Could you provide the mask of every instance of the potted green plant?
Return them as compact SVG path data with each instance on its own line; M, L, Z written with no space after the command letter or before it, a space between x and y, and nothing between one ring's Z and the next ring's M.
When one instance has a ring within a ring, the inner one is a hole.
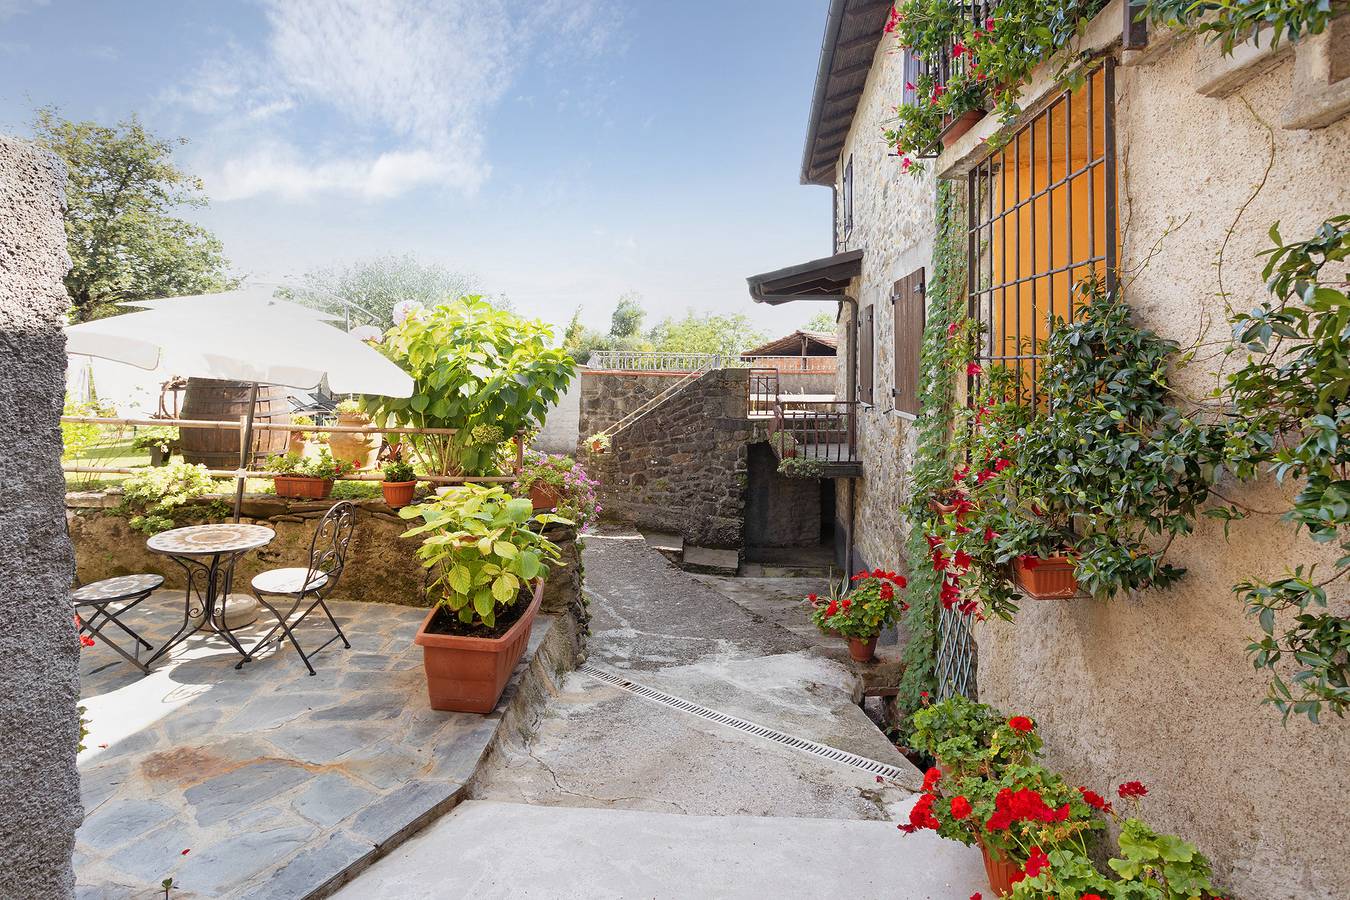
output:
M330 496L335 479L354 470L353 464L345 460L335 460L325 446L319 452L317 456L305 458L290 454L271 456L266 460L265 470L272 473L277 496L296 499L324 499Z
M531 453L527 454L517 483L518 493L526 494L531 500L535 511L550 510L556 509L565 495L564 477L572 470L575 461L565 456Z
M179 430L174 426L150 426L139 429L132 441L132 448L149 452L150 465L158 467L166 465L173 454L181 450Z
M861 571L852 577L853 588L842 597L832 596L826 599L810 598L812 622L825 633L837 635L847 639L851 658L859 662L868 662L874 658L877 639L883 629L893 624L908 606L900 597L898 592L905 588L907 582L903 576L877 569L871 572Z
M608 451L611 445L611 441L610 436L602 432L591 435L587 440L587 446L592 453L598 454L602 454Z
M987 773L993 765L1000 763L997 749L991 754L992 737L1005 719L997 709L957 694L917 710L912 715L913 728L909 741L910 747L932 758L946 778Z
M399 459L391 459L384 464L383 471L382 493L386 504L395 510L412 503L417 483L413 466Z
M414 640L422 648L430 702L433 709L487 714L494 708L526 646L542 596L543 582L550 566L560 561L559 548L542 536L538 527L567 519L549 514L534 514L530 500L512 497L502 487L464 484L427 503L403 508L399 514L404 519L422 518L423 523L407 530L403 536L423 538L416 554L430 574L429 596L432 606Z
M777 468L778 472L788 478L809 479L823 477L826 470L825 462L814 457L798 456L790 456L780 460Z

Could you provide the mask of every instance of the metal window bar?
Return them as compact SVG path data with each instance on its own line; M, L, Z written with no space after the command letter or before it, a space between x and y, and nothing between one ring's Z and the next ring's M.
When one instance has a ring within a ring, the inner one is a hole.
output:
M1038 400L1044 340L1056 316L1070 321L1075 314L1072 286L1076 278L1097 271L1114 290L1116 277L1116 187L1114 119L1114 62L1107 57L1077 91L1066 90L1052 100L1001 148L976 165L969 175L968 312L987 328L977 362L1013 369L1018 402L1029 403ZM981 378L972 375L967 383L970 398L978 393ZM1086 197L1086 209L1075 210L1075 200ZM1056 236L1063 227L1062 262ZM1062 200L1063 221L1056 222L1056 208ZM1063 133L1057 137L1057 122L1063 121ZM1098 235L1097 219L1100 215L1104 227Z
M952 77L966 73L971 58L969 54L959 57L953 55L954 42L942 47L934 57L919 57L915 59L914 74L918 76L932 75L935 86L945 89ZM994 15L1000 0L974 0L974 2L960 2L961 18L982 28L986 19ZM935 158L942 150L941 138L933 146L918 154L919 158ZM919 99L907 88L904 97L906 103L913 104ZM952 116L943 116L942 130L943 134L954 121ZM912 81L908 64L905 71L906 81Z

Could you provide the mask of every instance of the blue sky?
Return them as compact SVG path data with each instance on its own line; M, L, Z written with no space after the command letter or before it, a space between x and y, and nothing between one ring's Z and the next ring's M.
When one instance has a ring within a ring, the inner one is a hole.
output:
M653 318L692 309L745 312L770 331L796 328L820 308L805 303L772 310L749 303L744 277L829 253L829 191L797 185L799 165L826 4L823 0L535 0L83 0L0 0L0 130L24 135L35 107L54 103L66 117L111 123L136 111L157 134L189 138L177 161L205 180L211 206L189 215L221 236L235 272L275 280L373 255L404 251L478 276L486 290L507 294L521 311L561 324L579 304L588 323L602 325L619 293L638 290Z

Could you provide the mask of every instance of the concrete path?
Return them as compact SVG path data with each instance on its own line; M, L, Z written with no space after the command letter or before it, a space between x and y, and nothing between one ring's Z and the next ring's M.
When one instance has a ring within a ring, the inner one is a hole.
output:
M580 672L571 672L525 732L503 740L468 788L472 802L436 823L406 849L378 863L341 893L344 898L443 896L633 897L808 896L968 897L984 884L978 851L897 832L922 777L855 705L861 679L808 632L796 633L669 563L634 532L613 531L588 537L584 560L592 620L588 665L728 715L894 767L892 778L817 756L666 706ZM781 603L794 603L780 583L769 587Z
M689 816L626 810L564 809L471 800L426 833L408 842L336 896L345 900L416 900L435 897L514 898L770 898L842 898L904 900L967 898L979 890L990 896L979 854L927 832L904 836L890 823L849 820Z

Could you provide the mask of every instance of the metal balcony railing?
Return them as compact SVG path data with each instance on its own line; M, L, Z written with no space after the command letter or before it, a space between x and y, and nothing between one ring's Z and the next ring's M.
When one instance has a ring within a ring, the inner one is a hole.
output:
M796 455L829 463L857 463L856 424L857 401L801 401L780 397L775 403L770 435L785 432L794 438Z
M729 367L739 367L746 365L733 357L728 358L717 354L651 351L597 350L592 352L587 363L590 368L615 371L639 371L683 373Z

